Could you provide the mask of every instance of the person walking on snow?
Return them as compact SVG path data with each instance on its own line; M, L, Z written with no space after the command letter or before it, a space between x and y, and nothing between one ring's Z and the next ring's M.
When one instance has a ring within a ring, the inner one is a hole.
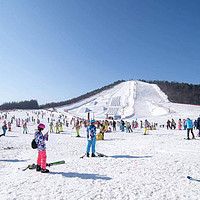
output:
M44 135L42 134L42 130L44 130L45 126L44 124L39 124L38 126L38 130L35 134L35 141L37 145L38 154L37 163L36 171L41 171L41 173L48 173L49 171L50 170L46 169L46 157L47 159L46 152L46 146L45 141L48 141L48 132Z
M193 121L189 118L188 117L186 121L187 131L187 139L190 140L189 135L190 130L192 134L192 139L196 139L195 138L193 131Z
M86 153L87 157L89 157L90 149L92 145L92 152L91 156L94 157L95 157L95 153L96 137L96 131L95 120L91 120L90 123L90 125L87 129L87 139L88 141Z

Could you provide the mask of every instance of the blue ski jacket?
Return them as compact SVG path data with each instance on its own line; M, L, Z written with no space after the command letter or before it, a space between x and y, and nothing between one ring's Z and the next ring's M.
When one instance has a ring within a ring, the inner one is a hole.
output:
M186 124L185 124L187 127L187 129L192 129L193 127L193 121L191 119L187 119L186 122Z

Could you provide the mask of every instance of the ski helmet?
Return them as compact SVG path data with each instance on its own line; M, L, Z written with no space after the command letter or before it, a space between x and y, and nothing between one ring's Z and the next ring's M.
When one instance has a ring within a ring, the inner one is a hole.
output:
M45 127L45 125L43 124L39 124L38 127L38 129L44 129Z
M90 123L90 124L95 123L95 120L91 120Z

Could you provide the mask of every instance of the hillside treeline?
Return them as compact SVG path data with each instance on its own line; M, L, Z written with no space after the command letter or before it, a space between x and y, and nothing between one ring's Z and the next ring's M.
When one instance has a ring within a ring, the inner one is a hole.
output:
M170 102L178 103L191 104L200 105L200 85L197 85L185 83L172 82L164 81L147 81L141 80L148 83L150 83L157 84L163 92L167 95Z
M48 103L44 105L39 106L37 101L35 100L28 101L14 102L5 103L0 106L0 110L20 109L39 109L52 108L67 105L78 102L79 101L83 100L90 97L103 91L111 88L125 81L123 80L119 80L113 83L98 89L92 91L80 96L66 101L56 102Z
M99 93L103 91L111 88L125 81L123 80L119 80L113 83L103 87L99 89L94 90L78 97L65 101L57 102L56 104L55 102L44 104L46 105L41 105L41 108L45 109L46 108L58 107L71 104L83 100Z
M5 110L20 109L39 109L39 106L37 100L29 100L31 101L27 101L13 102L5 103L0 106L0 110Z

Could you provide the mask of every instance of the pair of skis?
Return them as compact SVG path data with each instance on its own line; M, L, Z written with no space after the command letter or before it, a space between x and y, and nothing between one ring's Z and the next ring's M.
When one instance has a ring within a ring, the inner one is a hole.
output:
M65 164L65 161L63 160L61 161L54 162L50 163L47 163L46 166L48 167L61 164ZM37 165L35 164L31 164L33 165L28 165L27 167L22 169L22 171L24 171L28 169L36 169Z

